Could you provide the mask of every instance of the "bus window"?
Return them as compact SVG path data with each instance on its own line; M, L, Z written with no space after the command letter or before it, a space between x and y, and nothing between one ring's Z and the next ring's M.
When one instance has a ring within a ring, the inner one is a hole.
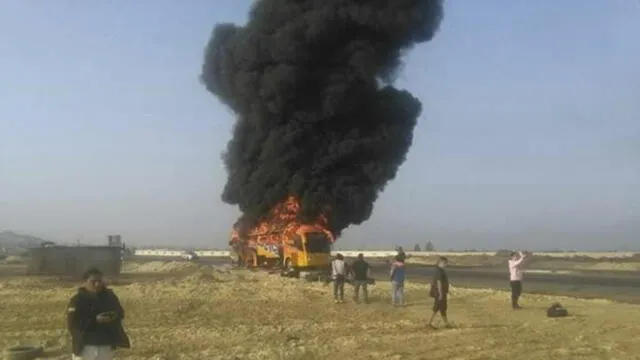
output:
M325 253L330 252L331 245L329 240L326 234L322 232L312 232L306 234L306 248L307 252L312 253Z
M295 235L293 238L293 241L294 245L297 249L302 251L303 249L303 244L302 239L299 235Z

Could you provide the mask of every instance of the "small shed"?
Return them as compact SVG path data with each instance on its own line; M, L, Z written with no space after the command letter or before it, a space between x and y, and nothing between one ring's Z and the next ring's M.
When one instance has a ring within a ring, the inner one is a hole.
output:
M111 246L50 246L29 249L28 275L54 275L79 277L83 272L92 267L98 268L104 275L111 276L116 276L120 274L122 263L121 254L123 248Z

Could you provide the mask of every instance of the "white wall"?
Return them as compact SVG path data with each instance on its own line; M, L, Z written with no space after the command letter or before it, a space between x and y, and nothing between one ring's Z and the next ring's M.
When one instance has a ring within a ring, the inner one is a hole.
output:
M134 249L134 256L166 257L178 257L183 256L188 254L188 252L179 250L159 249ZM195 252L198 256L203 257L224 257L230 255L229 251L203 250L196 250Z
M534 253L534 255L541 256L546 256L562 258L567 258L576 256L596 258L624 258L634 256L633 252L578 252L574 253ZM407 255L417 257L432 256L445 256L449 257L462 256L493 256L496 252L421 252L407 251ZM186 251L162 249L137 249L133 252L135 256L164 257L179 257L187 254ZM332 251L333 255L340 253L347 257L355 257L360 253L369 258L381 258L392 257L396 255L396 251L367 251L353 250L351 251ZM229 257L231 252L222 250L196 250L195 253L200 257Z

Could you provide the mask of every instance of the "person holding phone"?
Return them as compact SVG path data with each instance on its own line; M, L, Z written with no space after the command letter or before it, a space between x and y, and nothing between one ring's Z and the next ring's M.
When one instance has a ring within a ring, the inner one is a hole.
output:
M508 262L510 277L511 299L512 300L511 304L513 309L516 310L523 308L519 304L519 299L522 293L523 268L522 268L527 258L527 253L521 252L512 252L511 258Z
M70 300L67 310L67 325L72 341L72 360L112 360L115 348L130 348L129 339L124 330L122 323L124 316L124 310L114 292L106 287L103 281L102 274L98 269L93 268L86 271L83 275L84 283Z

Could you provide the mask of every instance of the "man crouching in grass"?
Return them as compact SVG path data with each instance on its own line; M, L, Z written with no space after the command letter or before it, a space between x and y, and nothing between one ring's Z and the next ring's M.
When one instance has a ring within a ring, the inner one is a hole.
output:
M113 360L114 350L119 347L124 348L130 348L129 340L124 330L122 323L124 316L124 311L117 297L112 290L108 289L103 282L102 274L96 267L86 271L83 275L84 284L70 300L67 310L67 325L71 336L73 360Z

